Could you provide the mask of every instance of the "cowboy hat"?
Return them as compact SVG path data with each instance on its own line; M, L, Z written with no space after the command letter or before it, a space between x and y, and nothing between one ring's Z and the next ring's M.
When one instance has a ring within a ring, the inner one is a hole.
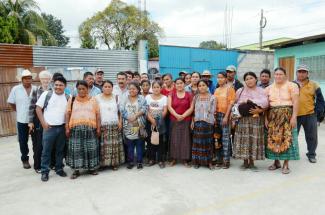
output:
M23 79L21 78L28 77L32 77L32 79L34 79L38 76L37 75L36 73L32 73L28 70L26 70L28 69L24 70L19 74L16 76L17 80L21 81Z

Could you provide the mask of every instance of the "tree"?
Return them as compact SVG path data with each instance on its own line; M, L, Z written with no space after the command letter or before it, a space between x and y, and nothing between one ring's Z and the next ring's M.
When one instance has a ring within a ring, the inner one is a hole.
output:
M18 26L17 21L15 18L11 17L7 18L3 17L0 16L0 43L14 43L18 36Z
M201 48L210 49L214 49L218 50L226 48L226 46L224 44L216 42L217 41L211 40L209 41L204 41L199 44L200 49Z
M158 50L158 41L157 36L163 36L163 31L158 24L150 20L148 12L139 11L134 5L129 5L119 0L112 0L110 4L104 10L97 13L92 17L83 22L79 28L79 33L82 44L80 45L83 47L88 47L90 42L92 46L96 40L96 44L107 46L108 49L120 49L135 50L140 39L148 38L149 46Z
M83 22L79 27L79 33L81 41L81 48L95 49L97 44L96 40L92 34L91 33L91 25L90 27L89 22L85 21L87 22Z
M42 38L47 40L49 45L56 45L56 41L54 37L49 32L46 27L46 25L42 17L35 11L39 9L37 2L33 0L18 0L14 1L10 0L0 0L0 9L2 16L6 18L13 17L17 20L18 28L18 36L14 43L27 44L35 44L37 36L41 36Z
M48 14L42 13L41 15L45 22L47 29L51 35L55 38L57 42L57 46L61 47L65 47L69 42L69 37L65 36L64 33L62 22L61 20L57 18L50 14ZM43 44L44 45L46 45L52 43L50 42L47 37Z

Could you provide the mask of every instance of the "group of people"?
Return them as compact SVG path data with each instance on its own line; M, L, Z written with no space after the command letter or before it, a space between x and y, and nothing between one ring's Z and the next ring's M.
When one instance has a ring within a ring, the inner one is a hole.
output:
M117 85L104 78L104 72L99 69L94 74L90 72L84 73L83 80L77 81L75 88L70 91L67 87L67 80L59 73L52 74L43 70L39 75L41 85L37 87L32 84L33 74L25 69L20 77L22 83L11 90L8 102L17 113L17 129L23 167L27 169L31 167L29 163L27 142L30 133L32 138L34 155L34 170L41 174L41 181L48 181L50 169L54 169L57 175L65 178L64 163L73 169L71 179L78 178L84 169L91 175L97 175L99 169L111 168L115 171L125 162L128 169L142 169L144 165L151 166L158 164L160 168L165 168L166 164L173 166L180 161L184 166L198 168L203 165L211 169L229 169L231 157L244 161L240 169L258 171L254 161L267 158L274 161L268 169L273 170L281 168L284 175L290 173L289 160L299 160L299 150L297 138L299 130L304 127L308 151L307 156L311 163L316 163L317 133L317 123L324 119L324 100L319 86L308 78L309 70L307 66L301 65L297 68L296 81L288 81L286 70L279 67L274 70L274 81L271 85L271 72L265 69L260 72L260 82L254 72L248 72L243 75L244 85L236 78L236 67L231 65L217 75L217 86L211 80L212 76L209 71L187 73L183 70L174 81L171 74L157 75L150 81L147 74L132 73L131 71L117 73ZM282 166L280 161L284 161Z

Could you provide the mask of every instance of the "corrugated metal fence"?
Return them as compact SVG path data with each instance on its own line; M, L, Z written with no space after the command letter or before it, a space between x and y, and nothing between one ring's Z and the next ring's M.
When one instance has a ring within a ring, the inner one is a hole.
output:
M138 54L136 51L118 50L106 50L86 49L70 48L48 47L39 47L33 46L33 62L34 66L45 66L46 68L59 69L73 67L81 68L81 70L94 72L98 68L102 68L105 73L105 78L110 80L115 81L117 72L129 70L134 71L138 71ZM67 78L77 80L72 76Z
M15 113L11 111L10 106L6 103L11 88L19 83L15 76L25 68L37 73L46 68L48 70L53 73L56 72L60 72L66 77L69 82L69 87L73 87L73 81L81 79L82 75L85 71L89 71L93 72L98 68L102 68L105 73L105 79L109 79L115 81L116 77L116 73L127 70L138 71L138 54L136 51L116 50L99 50L85 49L69 48L28 46L24 45L16 45L0 44L0 136L14 135L16 132L16 120ZM38 79L36 79L34 84L38 84Z

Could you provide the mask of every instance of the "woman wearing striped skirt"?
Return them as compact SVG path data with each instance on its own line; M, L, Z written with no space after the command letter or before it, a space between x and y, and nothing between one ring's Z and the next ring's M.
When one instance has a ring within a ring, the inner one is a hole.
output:
M220 72L217 77L218 79L218 83L219 87L215 90L214 94L216 101L215 129L214 133L215 143L215 148L217 159L217 163L216 168L221 169L219 168L228 169L230 166L231 146L230 131L230 125L229 121L231 109L234 103L236 95L235 89L227 84L227 76L226 72Z
M255 73L251 72L244 73L244 79L246 86L240 89L236 92L236 100L239 105L239 110L242 116L239 118L238 123L236 127L233 148L233 157L236 159L241 159L245 161L241 167L244 170L249 168L254 171L257 171L257 167L253 164L255 160L264 160L265 158L264 124L264 115L262 114L268 106L268 100L265 94L263 89L257 86L257 77Z
M122 121L121 116L118 110L118 106L116 97L112 94L113 88L113 83L110 81L104 81L102 89L103 93L96 96L96 99L99 105L100 110L101 126L100 151L100 167L111 167L116 171L120 165L125 162L125 157L123 144L122 139Z
M210 94L207 81L201 80L198 83L198 93L194 99L194 115L191 126L193 130L192 158L192 163L196 169L202 166L208 166L211 170L215 169L212 163L214 141L213 137L214 125L214 115L216 107L215 97Z
M66 118L66 134L69 139L68 144L67 165L71 167L74 171L70 179L76 179L80 174L80 170L83 169L87 170L93 175L98 175L97 170L99 167L99 147L97 139L100 135L100 122L99 109L98 104L95 98L90 97L88 94L88 86L87 82L83 81L78 81L76 87L77 87L78 95L70 99L68 103Z
M192 144L190 128L192 117L193 107L192 96L189 92L185 92L184 86L185 86L184 80L180 78L175 80L176 91L172 92L168 97L168 109L170 112L171 126L170 149L170 153L172 161L170 162L170 166L174 166L178 160L182 160L183 163L186 167L190 167L189 162L191 158L191 144Z
M269 159L274 160L274 163L269 168L269 170L275 170L282 167L281 166L280 160L284 160L281 173L286 174L290 173L289 164L289 160L300 160L296 128L297 122L298 101L299 93L299 88L295 83L287 81L286 72L284 68L275 68L274 77L275 82L273 84L266 88L266 94L268 95L270 104L270 109L266 119L266 123L268 130L266 156Z

